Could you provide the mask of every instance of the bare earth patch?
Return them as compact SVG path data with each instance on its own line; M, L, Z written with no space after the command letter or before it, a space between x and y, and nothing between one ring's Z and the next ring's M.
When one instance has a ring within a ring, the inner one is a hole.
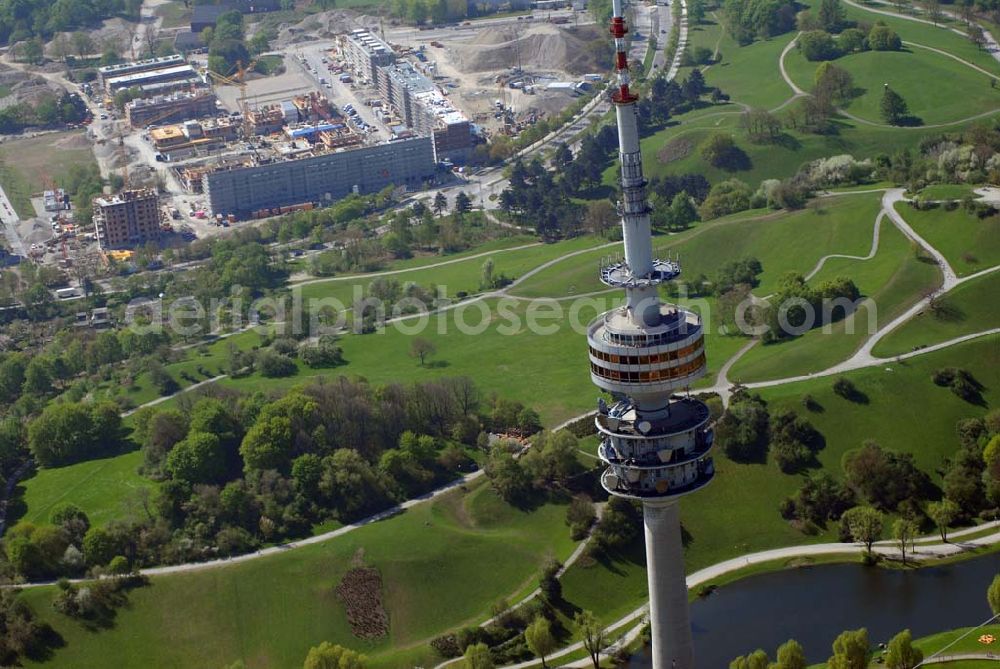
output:
M345 607L349 624L355 637L366 639L373 639L385 636L388 632L388 617L382 601L382 583L379 571L372 567L355 567L346 572L335 591Z
M692 141L686 138L681 137L667 142L657 153L657 157L661 163L665 164L685 158L692 152L694 145Z

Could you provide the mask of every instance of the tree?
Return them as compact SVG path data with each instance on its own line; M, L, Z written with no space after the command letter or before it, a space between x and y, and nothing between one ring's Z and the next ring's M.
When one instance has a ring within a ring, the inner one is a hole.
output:
M840 0L821 0L818 16L819 24L828 32L836 33L844 24L846 20L846 12Z
M430 341L421 337L414 337L412 341L409 356L419 359L420 366L424 367L426 358L433 356L436 352L436 346Z
M902 561L905 566L906 563L906 549L907 543L911 542L916 532L916 528L912 521L902 518L898 518L893 525L893 537L898 543L900 548Z
M563 168L570 164L573 160L573 153L565 142L559 142L557 145L552 157L552 164L558 168Z
M596 236L604 237L607 231L617 223L618 217L614 207L611 203L604 199L588 201L584 219L584 225L587 231Z
M767 653L762 649L758 649L749 655L735 658L729 665L730 669L768 669L770 664Z
M776 666L772 669L806 669L808 665L805 657L804 650L801 645L795 639L790 639L779 647L777 651L777 659Z
M284 471L288 469L292 448L292 428L290 418L283 416L271 416L260 418L248 431L241 444L239 450L244 462L245 471L273 469Z
M524 498L530 490L531 482L524 469L516 459L502 448L494 447L484 468L485 473L493 488L499 496L509 503L516 502Z
M751 141L759 143L774 141L781 133L782 125L780 120L769 111L761 109L751 109L741 115L741 126L747 133Z
M669 218L671 227L676 230L684 230L692 223L698 220L698 213L691 198L686 192L682 191L675 196L671 203L669 211Z
M926 475L915 467L912 454L895 452L881 447L877 442L869 440L865 442L861 448L852 450L845 454L842 461L844 473L849 485L874 506L886 511L894 510L906 499L916 500L920 498L930 485Z
M225 470L225 458L217 436L207 433L193 433L175 445L167 455L165 466L167 471L174 479L191 483L212 483L221 479Z
M986 43L984 30L978 24L970 23L967 29L967 34L969 39L978 49L982 49Z
M21 60L30 64L40 64L44 58L44 52L41 40L33 38L25 41L22 45L21 50Z
M841 103L849 101L855 94L855 88L852 75L846 69L838 67L828 62L825 62L818 66L815 75L815 86L813 91L815 95L834 102Z
M574 623L578 632L582 639L583 644L589 655L595 669L600 669L600 654L607 645L603 625L590 610L577 611L574 617Z
M492 258L487 258L484 262L481 269L481 288L488 289L495 287L495 280L493 275L495 264Z
M74 49L78 57L82 58L93 53L95 49L95 45L92 39L88 33L83 31L75 31L71 37Z
M329 642L324 641L318 646L310 648L302 669L365 669L367 662L367 658L357 652Z
M463 214L471 210L472 206L471 198L463 191L459 191L455 198L454 209L455 213L459 214Z
M106 529L99 527L92 527L86 533L83 539L82 548L88 564L95 565L105 565L118 553L118 543L114 536Z
M714 167L722 167L726 166L731 162L734 152L739 150L736 145L732 135L721 133L716 133L709 137L701 147L700 152L703 159Z
M489 647L484 643L471 644L465 649L464 656L464 663L465 669L494 669L494 664L490 654Z
M880 112L884 122L894 125L898 125L905 119L908 114L908 108L904 99L886 84L880 104Z
M706 87L703 75L699 69L693 69L682 85L683 96L689 101L694 102L705 92Z
M987 597L989 605L994 615L1000 615L1000 573L994 577L994 578L989 587L987 593Z
M585 494L582 493L574 496L567 508L566 521L571 529L571 535L574 540L580 540L584 538L593 524L596 518L596 514L594 505L591 499Z
M556 642L551 630L551 624L548 619L539 615L528 625L524 631L525 640L528 647L541 661L543 669L547 667L546 660L546 656L552 652L556 646Z
M900 50L902 46L902 41L897 33L883 23L878 22L869 30L868 39L869 48L876 51Z
M798 39L798 48L806 59L810 61L823 61L835 59L839 54L836 42L830 34L821 30L815 30L803 33Z
M827 662L828 669L865 669L868 664L869 643L867 631L864 627L858 630L842 632L835 640L833 644L833 655Z
M447 207L447 198L443 192L438 191L433 200L432 208L436 215L440 217Z
M922 663L924 657L922 651L912 645L912 633L907 629L894 636L888 644L886 656L886 669L913 669Z
M961 510L957 504L949 499L945 499L935 502L931 502L928 506L928 515L934 521L938 528L942 541L947 543L947 533L948 527L961 515Z
M716 437L728 457L740 462L759 462L765 458L768 436L769 416L766 406L761 398L754 396L735 396L716 426Z
M86 407L78 403L67 402L48 405L38 417L28 425L28 441L30 450L40 465L50 467L71 463L96 454L102 445L95 442L94 426L91 414Z
M871 556L873 544L881 538L883 527L882 515L875 509L871 507L854 507L843 514L844 522L849 529L852 539L857 542L865 544L868 555Z
M940 5L940 0L925 0L924 4L926 13L934 25L936 25L942 21L943 15Z

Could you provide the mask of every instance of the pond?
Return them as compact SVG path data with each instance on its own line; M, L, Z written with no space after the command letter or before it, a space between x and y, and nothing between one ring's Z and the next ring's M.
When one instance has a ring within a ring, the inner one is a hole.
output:
M1000 573L1000 554L992 554L945 566L905 570L865 567L859 564L820 565L752 576L719 588L710 595L692 602L691 613L698 668L710 669L727 668L733 658L763 647L773 659L777 647L792 637L804 646L809 663L823 662L832 654L831 643L842 630L867 627L872 644L884 642L903 629L909 628L915 638L954 628L977 625L991 616L985 593L995 574ZM634 655L628 666L632 669L645 669L651 666L646 648Z

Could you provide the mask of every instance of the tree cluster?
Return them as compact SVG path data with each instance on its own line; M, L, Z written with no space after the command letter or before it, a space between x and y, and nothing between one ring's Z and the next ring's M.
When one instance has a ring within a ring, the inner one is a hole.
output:
M35 36L47 38L55 33L93 26L106 19L118 16L131 20L138 20L142 0L58 0L51 2L40 0L21 0L17 2L7 2L0 4L0 43L11 44Z
M13 104L0 110L0 134L17 134L28 128L53 128L70 124L80 123L89 115L86 105L78 95L64 92L61 96L49 94L41 96L39 100L31 103L24 102Z
M499 442L493 445L484 469L491 485L498 495L511 504L520 505L528 503L534 494L564 486L582 469L577 459L578 438L566 429L555 433L539 432L532 438L531 444L523 453L517 442Z
M788 32L795 27L796 4L779 0L725 0L722 9L722 21L729 33L742 45L747 45L757 39L767 39Z
M804 277L796 272L787 272L779 282L778 287L763 315L767 328L761 338L765 344L776 342L800 335L811 329L824 326L852 315L861 292L850 278L842 276L827 280L813 288L806 283Z

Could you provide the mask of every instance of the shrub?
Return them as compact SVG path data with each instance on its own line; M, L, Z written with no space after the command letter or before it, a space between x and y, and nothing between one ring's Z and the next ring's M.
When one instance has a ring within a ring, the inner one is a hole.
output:
M882 22L878 22L872 28L868 36L868 44L870 49L878 51L900 50L902 45L902 41L898 34Z
M297 368L293 360L287 356L270 350L263 350L258 354L257 361L257 365L262 375L269 378L287 377L293 375L297 372Z

